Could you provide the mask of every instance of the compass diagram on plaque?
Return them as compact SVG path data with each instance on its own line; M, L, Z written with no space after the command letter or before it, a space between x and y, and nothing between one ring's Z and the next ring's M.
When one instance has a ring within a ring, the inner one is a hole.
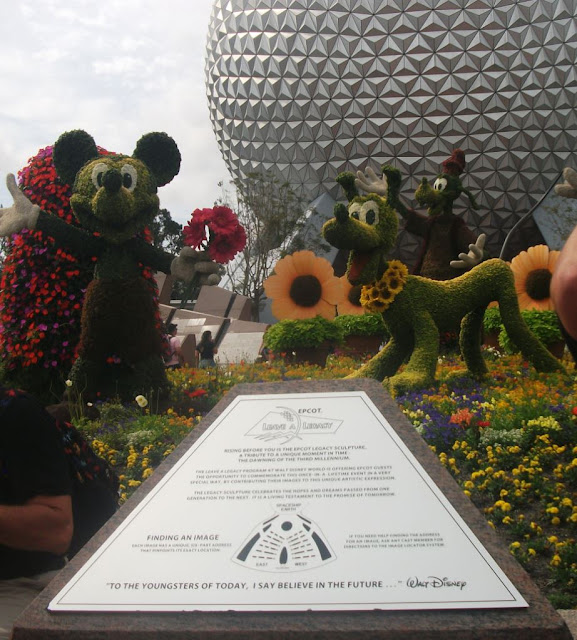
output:
M280 513L270 518L261 523L249 536L232 559L237 563L250 568L262 571L301 571L317 567L335 559L335 555L317 525L310 520L297 513Z
M322 416L298 412L288 407L278 407L270 411L255 424L251 428L246 435L268 443L284 445L295 439L301 440L305 435L332 435L336 433L343 421L338 419L328 418Z

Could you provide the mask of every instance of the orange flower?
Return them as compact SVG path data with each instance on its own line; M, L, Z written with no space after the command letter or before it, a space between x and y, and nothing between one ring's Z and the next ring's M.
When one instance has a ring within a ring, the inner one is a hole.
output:
M281 259L274 267L274 275L270 276L264 283L265 294L273 300L271 309L274 316L278 319L299 319L310 318L320 315L330 320L335 317L335 306L341 302L343 295L342 287L339 280L334 274L332 266L326 259L318 257L311 251L298 251Z
M338 315L363 315L365 311L360 302L361 285L352 286L346 275L345 275L338 279L341 284L343 292L343 299L338 303L337 308Z
M523 251L510 261L515 278L515 286L521 309L553 310L553 304L550 297L550 283L560 251L550 251L546 245L531 246L527 251Z

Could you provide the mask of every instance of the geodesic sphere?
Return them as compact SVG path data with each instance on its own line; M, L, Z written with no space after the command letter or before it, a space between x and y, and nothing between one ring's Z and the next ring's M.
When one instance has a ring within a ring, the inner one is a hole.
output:
M390 163L400 168L405 178L402 192L410 202L421 177L433 178L440 172L440 164L458 146L466 152L467 167L461 179L479 201L480 210L465 213L470 226L488 232L490 245L496 246L516 220L547 190L567 163L577 167L576 147L577 129L577 0L452 0L282 0L215 0L210 21L206 63L206 80L211 119L226 164L234 177L270 170L312 200L323 192L342 198L334 180L339 172ZM464 209L469 204L464 196L456 203Z

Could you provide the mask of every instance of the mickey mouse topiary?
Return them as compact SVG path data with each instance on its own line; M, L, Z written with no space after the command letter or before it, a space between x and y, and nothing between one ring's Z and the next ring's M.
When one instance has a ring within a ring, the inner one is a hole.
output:
M164 133L148 133L140 139L132 156L118 155L101 156L93 139L86 131L74 130L63 134L55 144L53 157L57 173L63 181L74 185L70 205L81 227L73 227L34 206L18 188L13 174L7 176L8 188L14 199L14 206L0 211L0 235L6 236L26 228L40 230L65 249L77 254L93 256L95 260L94 278L87 288L82 315L82 327L77 358L68 377L85 399L119 395L125 400L136 394L164 391L168 386L162 357L163 345L155 324L157 309L149 287L141 274L143 266L169 273L189 282L198 272L201 284L217 284L219 266L207 259L206 253L185 247L177 258L151 245L140 236L159 211L157 189L171 181L180 169L180 154L174 140Z

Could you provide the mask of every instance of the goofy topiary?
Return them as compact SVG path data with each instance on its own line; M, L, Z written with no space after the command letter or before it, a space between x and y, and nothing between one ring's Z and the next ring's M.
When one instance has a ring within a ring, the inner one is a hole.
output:
M334 217L323 225L322 236L336 248L350 251L347 268L347 278L352 285L362 285L360 302L368 312L381 312L391 339L381 351L355 373L352 377L368 377L383 381L393 394L434 384L441 333L460 323L459 345L470 375L481 379L488 371L481 352L481 327L485 309L492 300L499 303L503 322L510 337L528 360L540 371L563 370L562 366L530 331L521 316L515 291L513 274L509 266L501 259L491 259L476 266L465 274L452 280L438 281L408 274L406 266L397 260L387 261L387 255L395 243L398 225L395 207L399 197L400 173L395 167L383 166L388 186L387 197L372 193L361 197L356 190L354 173L342 173L336 179L343 187L349 201L347 209L342 203L335 204ZM405 360L409 360L401 373L396 373Z
M157 306L150 283L142 275L144 267L170 273L188 282L199 272L203 284L214 284L219 281L218 266L210 261L204 253L185 248L177 258L149 244L142 236L159 209L158 188L170 182L179 171L181 157L175 141L164 133L148 133L138 141L133 155L100 155L92 137L84 131L77 130L64 133L55 144L53 158L57 174L64 182L74 185L71 206L81 228L73 227L34 206L18 188L13 174L8 175L7 184L14 201L14 206L0 211L0 235L4 236L19 232L24 228L41 230L63 248L74 254L91 256L95 262L94 278L87 288L83 307L78 355L69 376L77 391L87 399L117 396L134 399L135 394L164 393L168 387L162 355L163 349Z

